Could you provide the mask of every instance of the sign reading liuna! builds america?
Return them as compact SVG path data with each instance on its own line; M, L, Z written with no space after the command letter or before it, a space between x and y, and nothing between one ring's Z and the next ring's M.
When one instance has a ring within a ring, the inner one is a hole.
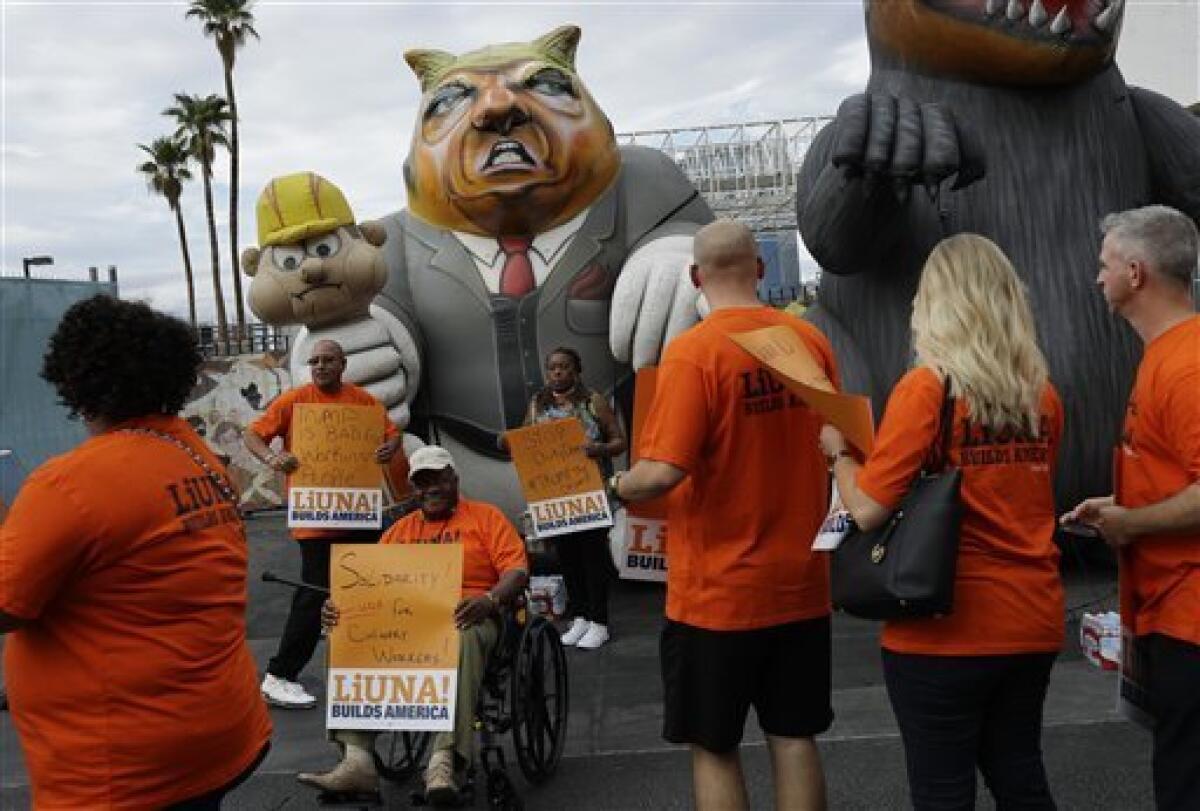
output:
M375 459L374 453L383 440L384 429L382 406L299 404L294 409L290 441L291 451L299 461L299 467L289 480L288 499L288 526L310 528L352 528L377 529L382 526L382 469Z
M461 598L463 554L461 544L334 544L331 554L331 598L340 615L330 634L327 698L327 728L336 729L446 731L454 728L459 642L453 611Z
M576 419L566 418L511 431L506 434L522 489L529 506L534 532L537 537L548 537L592 528L612 526L612 517L598 466L584 451L586 439L582 426Z

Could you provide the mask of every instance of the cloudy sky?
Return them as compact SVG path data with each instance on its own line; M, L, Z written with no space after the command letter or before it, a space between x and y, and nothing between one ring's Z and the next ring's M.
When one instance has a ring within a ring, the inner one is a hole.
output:
M254 201L264 181L275 175L311 168L342 186L360 220L394 211L405 202L400 172L419 99L417 83L400 56L406 48L433 47L458 52L496 41L529 39L569 21L584 29L577 62L582 77L619 132L832 113L844 96L862 89L869 71L860 0L768 0L741 2L407 2L273 2L262 0L254 7L260 39L239 53L235 77L241 115L242 245L254 241ZM135 169L143 157L136 147L172 130L162 113L175 92L220 93L223 89L218 55L195 21L183 19L186 1L52 2L2 0L3 188L1 273L20 274L22 256L53 255L52 275L86 279L86 267L117 265L122 291L183 315L186 305L175 223L164 201L149 194ZM1118 60L1130 82L1155 89L1185 104L1200 100L1200 0L1130 0ZM198 180L185 190L183 202L202 318L212 318L212 299L202 193ZM219 157L215 187L222 268L232 315L227 234L228 164Z

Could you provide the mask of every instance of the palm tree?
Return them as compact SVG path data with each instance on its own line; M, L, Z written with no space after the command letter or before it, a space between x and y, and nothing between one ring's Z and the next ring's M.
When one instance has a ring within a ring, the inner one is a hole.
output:
M176 136L181 138L189 155L200 164L203 184L208 225L213 281L220 340L228 340L228 326L221 284L217 236L211 186L212 164L217 146L228 147L228 139L224 128L230 117L225 99L213 94L203 96L175 93L176 105L163 110L163 115L174 117L178 125Z
M155 139L150 145L137 144L151 159L138 165L138 171L143 175L149 189L154 193L164 197L175 216L180 246L182 250L187 289L190 325L195 329L197 324L194 279L184 222L181 212L180 198L183 182L193 179L187 164L191 158L183 141L178 136L164 136Z
M253 26L254 18L250 10L253 0L192 0L184 18L196 18L202 21L205 36L214 38L223 66L226 94L230 115L230 182L229 215L230 240L237 321L240 334L244 333L246 323L241 280L237 262L239 254L238 237L239 153L238 114L233 82L233 71L236 53L245 43L248 37L260 38Z

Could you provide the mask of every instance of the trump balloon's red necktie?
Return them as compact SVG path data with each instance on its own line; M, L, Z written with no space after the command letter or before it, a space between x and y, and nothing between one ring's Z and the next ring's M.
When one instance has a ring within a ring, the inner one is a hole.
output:
M536 283L529 252L533 239L528 236L503 236L498 241L505 258L504 264L501 271L499 289L500 295L513 298L523 297L534 289Z

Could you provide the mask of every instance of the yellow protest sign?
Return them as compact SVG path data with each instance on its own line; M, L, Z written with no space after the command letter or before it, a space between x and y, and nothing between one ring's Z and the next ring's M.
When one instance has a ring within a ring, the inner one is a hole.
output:
M381 406L303 403L296 405L293 411L290 438L290 452L299 460L299 467L289 479L288 503L288 526L326 528L379 528L382 524L382 496L383 470L373 456L383 440L386 416Z
M598 466L584 451L586 440L582 425L574 418L565 418L509 431L506 436L523 492L529 505L535 534L539 537L548 537L591 528L612 526L611 513Z
M873 418L869 399L863 396L837 393L826 375L814 359L798 334L787 326L774 326L728 336L732 340L766 366L790 390L802 399L808 407L819 413L842 432L848 441L864 455L869 454L874 440Z
M462 544L403 544L371 545L335 544L332 549L330 571L331 599L341 614L330 635L327 725L329 729L369 729L452 730L457 686L458 634L453 622L453 610L461 598Z

